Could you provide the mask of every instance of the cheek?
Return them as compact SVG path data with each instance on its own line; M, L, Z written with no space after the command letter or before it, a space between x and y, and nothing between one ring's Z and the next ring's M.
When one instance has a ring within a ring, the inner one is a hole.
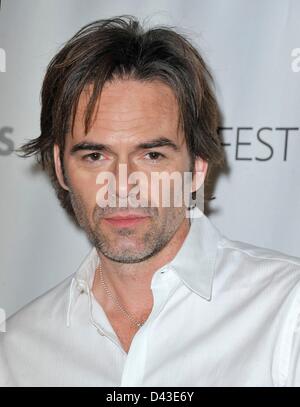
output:
M96 203L96 196L98 187L96 183L96 174L84 172L70 166L68 174L68 180L71 187L75 195L80 196L80 198L85 207L89 209L94 207Z
M149 196L151 199L152 206L164 208L169 208L174 206L174 202L177 201L177 206L181 206L181 201L183 185L183 172L174 169L174 172L165 172L158 174L153 174L152 177L151 182L149 185Z

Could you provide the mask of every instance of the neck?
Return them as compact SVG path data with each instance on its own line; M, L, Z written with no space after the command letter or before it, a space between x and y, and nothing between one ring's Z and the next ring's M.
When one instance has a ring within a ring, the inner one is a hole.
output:
M173 259L182 245L188 233L190 226L189 218L185 218L176 233L170 241L158 254L138 263L128 264L115 262L102 255L102 253L97 250L106 284L113 295L117 297L127 311L142 319L151 312L153 305L153 299L151 287L152 278L155 272ZM98 271L94 278L92 290L95 297L105 309L113 311L115 306L101 287L101 281Z

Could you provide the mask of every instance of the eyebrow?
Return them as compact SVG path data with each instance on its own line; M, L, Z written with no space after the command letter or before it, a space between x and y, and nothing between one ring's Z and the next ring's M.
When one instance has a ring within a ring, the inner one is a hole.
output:
M169 139L165 137L161 137L154 139L138 144L135 148L135 150L149 149L153 148L162 147L168 147L176 151L180 150L179 146ZM71 149L70 154L73 155L78 151L85 150L97 151L101 151L112 152L111 148L107 145L100 143L81 142L74 145Z

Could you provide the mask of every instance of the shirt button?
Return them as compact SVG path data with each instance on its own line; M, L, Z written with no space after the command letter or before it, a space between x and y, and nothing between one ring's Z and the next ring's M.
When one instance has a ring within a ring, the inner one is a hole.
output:
M83 294L85 292L85 288L83 284L84 283L78 282L77 285L78 289L80 294Z

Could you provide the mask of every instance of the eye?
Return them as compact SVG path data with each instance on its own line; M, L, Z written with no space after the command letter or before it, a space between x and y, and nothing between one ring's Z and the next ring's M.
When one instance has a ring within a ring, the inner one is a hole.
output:
M94 152L83 156L82 159L84 160L93 162L100 161L100 157L103 156L101 153L97 152Z
M161 153L153 151L154 152L150 152L145 155L149 155L151 160L154 161L158 160L159 157L163 158L164 156L165 158L165 155Z

